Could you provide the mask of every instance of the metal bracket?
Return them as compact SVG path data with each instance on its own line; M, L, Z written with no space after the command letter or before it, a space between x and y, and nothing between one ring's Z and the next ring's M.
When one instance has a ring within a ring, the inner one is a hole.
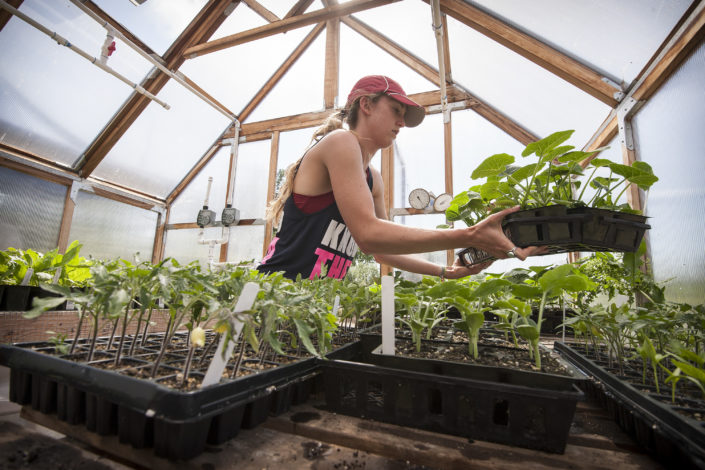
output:
M613 93L613 97L616 101L620 102L624 99L625 95L625 94L621 86L612 80L607 77L602 77L601 80L611 86L617 90Z
M632 111L635 111L635 106L638 102L634 98L630 97L619 105L617 109L618 130L621 144L625 146L629 150L634 150L634 145L633 132L631 124L631 117Z
M71 185L70 194L70 198L75 205L77 202L77 196L79 189L87 192L94 192L93 187L89 184L79 181L73 181Z

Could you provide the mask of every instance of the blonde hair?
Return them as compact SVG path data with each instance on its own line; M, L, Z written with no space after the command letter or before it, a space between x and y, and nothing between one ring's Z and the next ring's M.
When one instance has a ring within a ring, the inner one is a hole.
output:
M308 147L301 157L295 162L287 167L284 180L278 192L273 200L267 206L265 215L266 221L272 223L274 228L279 228L283 213L283 206L293 191L293 187L296 169L310 148L328 134L332 131L343 128L345 123L352 132L357 127L358 121L360 99L365 96L371 99L374 104L384 93L374 93L374 94L360 96L354 100L352 104L332 113L320 127L315 130Z

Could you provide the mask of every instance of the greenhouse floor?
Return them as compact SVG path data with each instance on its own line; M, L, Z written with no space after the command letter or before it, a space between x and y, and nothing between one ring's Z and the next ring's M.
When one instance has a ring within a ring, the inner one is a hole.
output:
M119 443L116 436L102 436L86 431L85 427L67 424L54 416L40 413L28 407L21 407L8 401L9 369L0 366L0 468L14 469L27 468L38 469L75 468L119 470L133 468L166 469L354 469L520 469L565 469L659 469L663 467L642 451L601 408L589 401L578 404L565 453L559 455L430 432L335 414L321 410L315 401L294 407L283 415L271 418L255 429L241 431L237 437L219 446L208 447L206 452L187 462L172 462L155 456L151 450L141 450Z

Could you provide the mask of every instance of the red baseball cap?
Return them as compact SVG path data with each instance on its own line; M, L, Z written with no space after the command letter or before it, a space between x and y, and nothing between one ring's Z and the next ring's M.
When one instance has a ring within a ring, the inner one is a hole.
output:
M362 78L355 84L347 99L347 106L351 105L357 97L381 92L407 106L404 119L406 127L415 127L421 123L425 116L425 111L424 107L410 99L399 84L391 78L381 75L370 75Z

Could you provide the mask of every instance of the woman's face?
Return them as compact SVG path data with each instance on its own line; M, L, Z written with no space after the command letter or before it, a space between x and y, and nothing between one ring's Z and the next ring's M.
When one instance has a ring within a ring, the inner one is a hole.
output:
M405 126L404 117L406 110L405 105L385 95L374 103L370 101L371 109L370 116L371 124L370 129L381 148L385 148L391 145L396 138L401 128Z

